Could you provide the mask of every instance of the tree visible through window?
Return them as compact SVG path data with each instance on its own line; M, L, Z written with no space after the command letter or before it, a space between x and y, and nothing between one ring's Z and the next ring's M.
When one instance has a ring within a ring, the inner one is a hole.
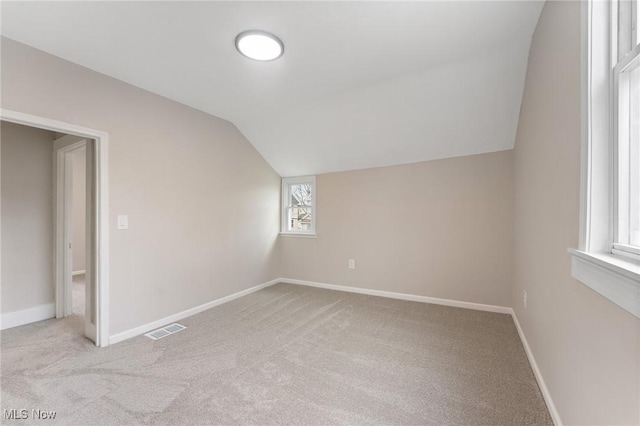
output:
M291 195L290 204L291 206L288 220L289 222L288 230L303 231L309 231L311 226L312 212L312 185L309 183L305 183L301 184L294 184L290 186L290 197Z
M315 234L315 176L308 176L308 177L286 178L282 179L282 232L293 234Z

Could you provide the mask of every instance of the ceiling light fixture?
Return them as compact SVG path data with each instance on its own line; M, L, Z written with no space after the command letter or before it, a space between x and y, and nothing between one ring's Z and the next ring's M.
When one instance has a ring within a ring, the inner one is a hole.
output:
M251 59L262 61L270 61L279 58L284 52L284 45L276 36L267 32L258 30L252 30L239 33L235 40L235 44L238 51L243 55Z

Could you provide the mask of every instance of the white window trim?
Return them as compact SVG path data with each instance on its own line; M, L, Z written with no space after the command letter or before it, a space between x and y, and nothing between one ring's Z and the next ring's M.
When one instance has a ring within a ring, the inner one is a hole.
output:
M291 237L316 238L317 208L316 185L316 176L302 176L300 177L296 177L282 178L281 195L281 229L280 236ZM302 183L311 183L312 187L311 201L312 212L310 230L306 231L287 231L287 215L289 191L289 185L294 184L300 184Z
M612 55L612 42L610 38L613 12L610 2L587 1L582 3L582 89L581 114L582 120L580 234L579 249L569 248L572 259L572 276L625 310L640 318L640 264L633 259L616 253L613 247L615 207L614 148L611 142L614 132L611 108L613 86L611 81L610 62ZM610 87L609 91L591 90L599 86Z

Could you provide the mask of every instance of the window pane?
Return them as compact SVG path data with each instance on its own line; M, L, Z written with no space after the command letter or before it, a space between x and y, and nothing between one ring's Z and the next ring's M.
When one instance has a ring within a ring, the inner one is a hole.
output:
M620 61L629 52L630 52L635 44L633 38L633 25L634 1L626 0L620 0L617 2L618 10L618 51L617 60Z
M290 206L311 206L312 202L311 198L312 190L311 192L312 185L308 183L301 184L290 184L290 195L291 197L290 202Z
M303 177L282 178L282 190L281 231L284 233L300 233L313 234L315 231L315 222L316 218L315 213L315 176L303 176Z
M287 231L310 231L311 229L312 210L311 207L292 207L288 209Z
M639 58L636 58L634 67L628 71L629 75L629 165L630 178L629 187L630 192L629 205L629 226L630 230L629 241L630 245L640 246L640 69Z

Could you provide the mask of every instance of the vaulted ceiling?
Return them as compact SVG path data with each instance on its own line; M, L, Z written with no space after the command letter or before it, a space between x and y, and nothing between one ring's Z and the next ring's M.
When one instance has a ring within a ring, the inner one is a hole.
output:
M406 163L510 149L514 144L531 38L544 2L534 1L327 2L2 2L2 35L105 74L233 122L280 175L292 176ZM285 54L274 62L259 62L245 58L235 50L234 39L238 33L251 29L267 30L278 36L285 44Z

